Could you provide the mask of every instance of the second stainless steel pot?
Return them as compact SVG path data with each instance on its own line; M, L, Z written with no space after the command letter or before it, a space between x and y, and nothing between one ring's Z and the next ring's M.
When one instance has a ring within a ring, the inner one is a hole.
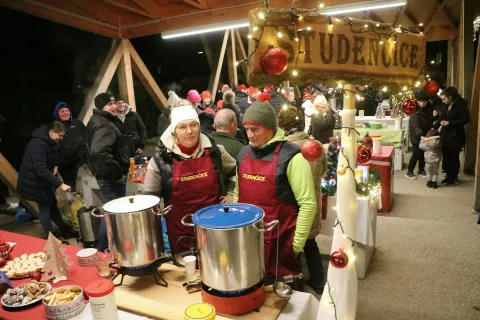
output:
M185 222L187 216L182 219L182 223L187 226L195 226L198 251L198 256L201 279L203 283L212 288L222 291L238 291L252 287L264 279L265 272L264 249L264 232L272 229L277 224L276 220L264 225L264 213L261 208L246 204L230 204L228 205L216 205L205 208L196 212L192 217L193 224Z
M137 195L120 198L107 203L100 209L104 214L107 232L109 248L116 262L121 266L130 267L143 266L151 263L161 258L164 253L164 247L162 229L160 218L171 210L171 206L162 210L160 207L160 200L157 196L143 195ZM94 209L91 214L97 217L103 217L95 212L100 210Z

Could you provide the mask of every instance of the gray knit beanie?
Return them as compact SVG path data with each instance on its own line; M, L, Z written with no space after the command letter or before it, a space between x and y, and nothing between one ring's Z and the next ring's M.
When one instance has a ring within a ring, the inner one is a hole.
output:
M258 124L272 130L272 131L276 132L277 130L276 114L274 109L268 101L263 102L258 100L252 104L245 112L243 120L243 124L249 123L253 123Z

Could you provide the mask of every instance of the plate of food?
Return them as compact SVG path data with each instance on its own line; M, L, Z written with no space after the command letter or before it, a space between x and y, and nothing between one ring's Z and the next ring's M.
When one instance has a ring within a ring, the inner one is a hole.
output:
M11 279L20 279L30 277L32 273L36 272L40 272L44 265L45 264L44 259L47 255L43 252L38 252L27 255L26 253L21 255L20 257L17 257L10 261L8 261L4 267L0 269L2 271Z
M49 293L52 288L50 284L43 282L38 282L32 279L32 282L25 284L20 285L15 288L8 289L4 295L1 300L2 305L8 308L21 308L26 307L35 303L41 300Z

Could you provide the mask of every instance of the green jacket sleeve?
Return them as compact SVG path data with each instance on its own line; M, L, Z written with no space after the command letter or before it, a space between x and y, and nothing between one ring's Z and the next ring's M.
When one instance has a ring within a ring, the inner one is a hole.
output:
M297 222L293 243L293 249L295 254L297 254L303 250L314 220L316 212L316 202L315 189L311 170L308 161L299 153L292 158L287 168L287 177L299 207Z

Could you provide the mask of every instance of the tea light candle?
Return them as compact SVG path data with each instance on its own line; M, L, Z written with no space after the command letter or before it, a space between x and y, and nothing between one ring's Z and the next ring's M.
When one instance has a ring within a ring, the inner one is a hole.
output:
M381 154L382 152L382 139L381 137L377 137L372 139L373 141L373 154Z

